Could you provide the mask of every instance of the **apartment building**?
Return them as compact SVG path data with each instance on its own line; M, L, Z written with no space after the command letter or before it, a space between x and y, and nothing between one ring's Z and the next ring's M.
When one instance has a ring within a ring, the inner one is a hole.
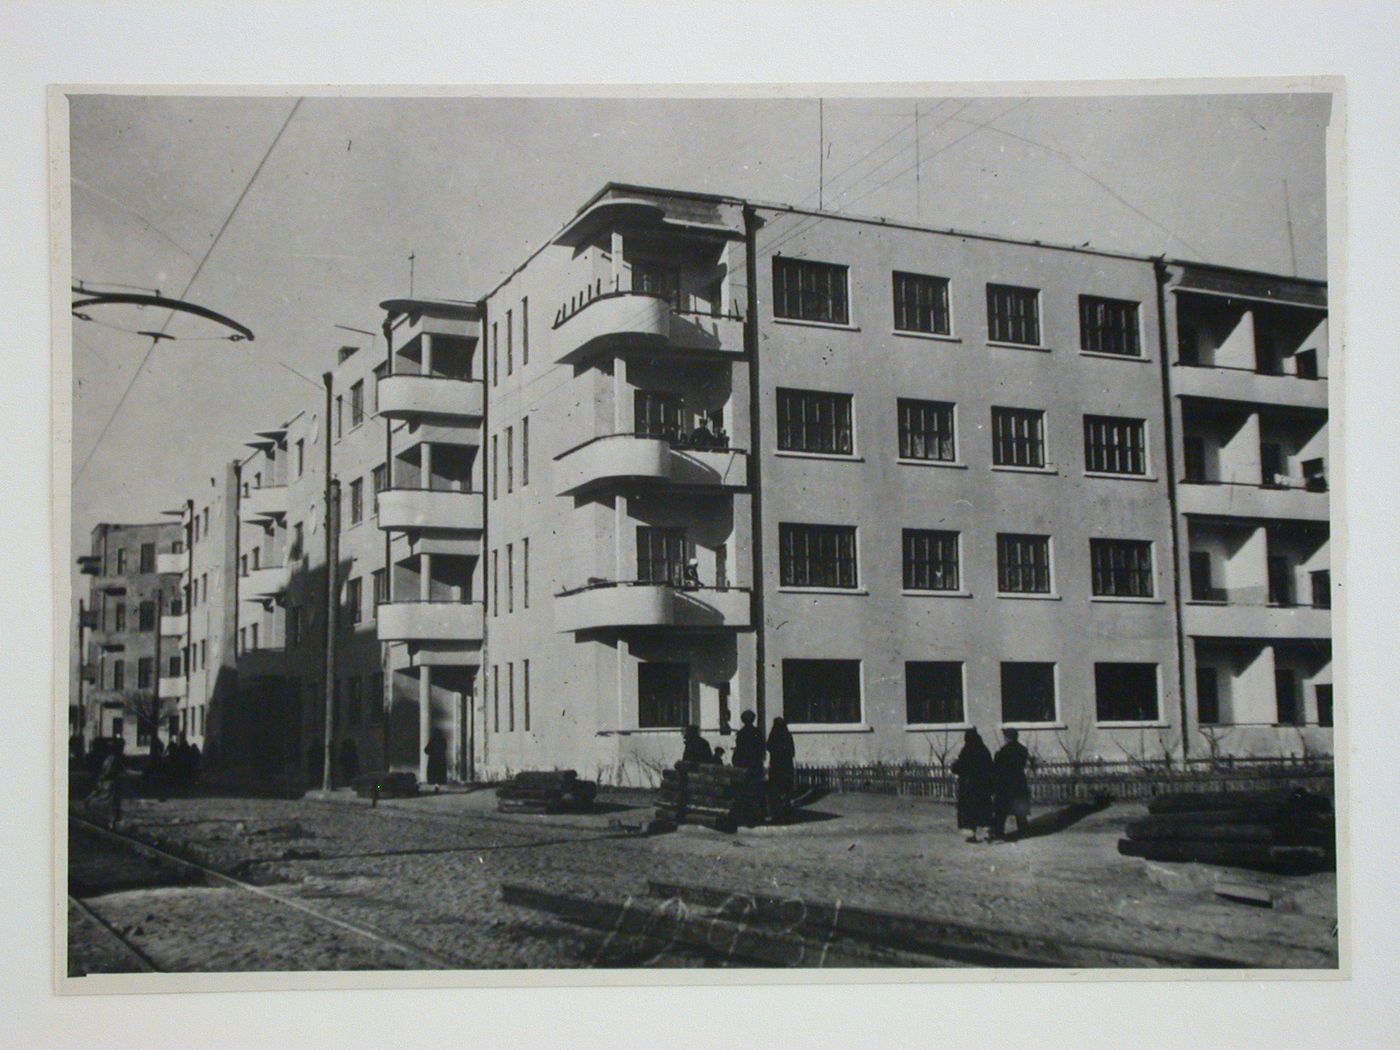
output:
M180 520L189 555L181 587L187 614L181 645L186 675L185 689L179 705L179 731L209 759L218 761L222 725L236 695L236 657L234 642L237 627L236 564L238 545L238 515L237 462L223 463L218 473L210 476L199 497L187 500Z
M79 671L83 688L78 716L85 740L122 738L129 755L148 755L154 738L166 743L178 733L178 706L185 692L181 645L186 624L181 584L188 556L179 522L133 524L97 524L91 535L90 553L79 558L80 572L91 577L83 624L86 641Z
M1181 565L1183 647L1191 736L1213 751L1256 754L1330 752L1334 710L1331 656L1331 573L1328 480L1328 329L1326 287L1319 283L1192 264L1164 265L1166 345L1174 349L1169 375L1180 470L1176 504Z

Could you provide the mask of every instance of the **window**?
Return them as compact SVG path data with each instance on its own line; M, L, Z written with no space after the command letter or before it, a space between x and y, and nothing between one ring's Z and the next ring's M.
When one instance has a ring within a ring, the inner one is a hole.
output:
M147 746L150 744L152 727L148 719L142 716L138 713L136 724L136 744L139 746Z
M528 296L524 296L521 301L522 354L522 367L527 366L529 359L529 314L528 310L529 302Z
M1325 461L1323 458L1314 458L1302 461L1300 465L1306 490L1312 492L1324 492L1328 490Z
M372 496L375 500L374 513L377 517L377 495L388 489L388 471L387 464L378 464L371 471L371 490Z
M1017 594L1049 594L1051 589L1050 543L1049 536L1010 534L998 534L998 588L1002 593Z
M298 439L295 443L295 474L296 478L300 478L304 475L305 461L305 444L304 439Z
M1092 593L1097 596L1148 598L1155 597L1152 549L1151 541L1103 539L1091 539Z
M138 612L139 616L139 631L154 631L156 624L156 607L154 602L146 601L140 603Z
M1210 552L1202 551L1190 551L1188 556L1190 595L1192 601L1216 601L1223 600L1223 595L1217 594L1213 586L1213 578Z
M126 608L125 604L119 602L113 606L114 632L122 632L126 630Z
M783 659L783 714L790 724L859 724L862 718L860 660L802 659Z
M500 687L499 670L498 665L492 665L492 672L493 710L493 732L500 733Z
M679 394L648 390L637 390L634 395L634 432L635 436L673 440L685 432L684 401Z
M122 690L125 686L125 661L118 659L112 663L112 688L115 690Z
M849 325L847 270L845 266L779 256L772 259L774 317L843 325Z
M507 710L508 716L507 731L515 732L515 667L513 662L508 664L508 673Z
M906 722L911 725L938 724L958 724L964 722L963 667L959 661L906 661L905 666L906 704Z
M201 669L207 669L207 640L201 640L199 644L199 653Z
M251 649L256 651L260 648L259 639L259 624L253 623L249 629L249 642Z
M1197 717L1200 725L1215 725L1220 723L1219 684L1219 670L1212 666L1197 665L1195 673L1197 708Z
M1331 609L1330 582L1330 570L1318 570L1310 573L1312 603L1313 607L1321 609Z
M521 540L522 546L522 603L524 608L529 609L529 575L530 561L529 557L530 545L529 537Z
M778 446L780 450L839 455L853 455L852 395L778 388L777 392L778 406Z
M1282 446L1274 442L1262 442L1260 446L1261 478L1261 484L1265 486L1280 486L1286 484L1288 473L1286 459Z
M142 543L140 548L139 561L139 572L144 573L151 573L155 571L156 558L155 557L155 543Z
M950 335L949 279L894 271L893 276L894 326L896 330L944 335Z
M1135 357L1141 356L1139 337L1138 306L1137 302L1082 295L1079 297L1080 313L1080 347L1085 351Z
M353 728L361 725L363 698L363 683L360 676L352 676L347 679L347 712L349 725Z
M683 583L689 548L686 537L686 530L682 527L663 527L638 526L636 534L637 554L637 581L644 583L659 583L679 586Z
M350 524L359 524L363 518L363 479L357 478L350 483Z
M209 508L207 507L202 510L202 530L207 537L209 529Z
M898 399L899 457L905 459L951 462L956 461L956 448L954 418L954 406L950 403L903 399Z
M1318 716L1318 725L1322 727L1334 727L1333 684L1327 684L1318 684L1314 686Z
M499 341L498 322L492 322L491 329L492 355L491 362L492 384L494 386L498 385L499 377Z
M638 724L640 728L678 728L687 725L690 720L690 669L688 664L675 662L645 662L638 664Z
M290 545L289 555L292 560L296 560L302 557L304 549L304 522L297 522L293 524L292 541Z
M353 625L360 624L362 617L362 578L356 577L346 581L346 602L349 623Z
M1319 377L1318 353L1316 349L1305 349L1294 354L1295 372L1298 378L1317 380Z
M513 311L508 309L506 313L506 331L507 335L506 356L506 371L508 376L513 374Z
M492 616L499 616L500 609L498 592L499 568L498 549L491 551L491 568L490 573L492 594L491 592Z
M140 657L138 661L137 689L147 689L151 687L154 668L154 660L150 657Z
M1302 725L1304 721L1300 694L1296 674L1292 668L1276 668L1275 673L1275 687L1277 706L1277 722L1281 725Z
M779 523L780 581L782 586L810 587L856 588L858 584L856 553L856 528L848 526L813 525Z
M508 543L506 549L507 557L506 561L507 571L507 613L514 613L514 595L515 591L514 576L514 543Z
M1044 468L1046 464L1044 425L1044 414L1042 410L992 407L993 440L993 465L1037 468Z
M1193 435L1188 435L1183 438L1184 462L1184 481L1194 483L1201 483L1207 480L1205 445L1203 438Z
M180 654L170 656L168 664L167 676L174 678L182 675L182 658Z
M1102 723L1125 722L1155 722L1158 718L1158 672L1156 663L1095 663L1096 707L1097 721Z
M530 732L530 661L526 658L522 663L522 693L523 715L523 728L525 732Z
M529 480L529 416L521 419L521 488L528 486Z
M336 402L336 435L337 439L342 438L344 431L345 418L344 405L344 399L343 395L337 395Z
M389 589L389 577L387 569L381 568L373 571L372 577L373 581L373 601L376 606L390 602Z
M514 432L513 427L507 427L505 432L506 444L507 488L507 492L513 492L514 486Z
M116 553L116 575L125 575L127 570L127 552L125 548L119 548Z
M371 413L377 414L379 410L378 392L380 382L388 375L388 367L387 362L382 362L374 366L372 371L373 379L373 384L371 392Z
M492 499L497 499L499 492L498 451L499 439L499 435L492 435L491 469L492 473L491 479Z
M113 717L111 725L111 733L114 738L124 738L124 719L120 717Z
M1138 419L1085 415L1084 420L1085 470L1092 472L1142 476L1147 473L1143 421Z
M903 585L905 590L934 591L957 591L959 587L959 538L957 532L947 531L904 529L903 534Z
M1039 292L1035 289L997 284L988 284L986 290L987 296L989 341L994 342L1033 346L1040 346L1040 331L1038 311Z
M1056 720L1055 664L1051 663L1031 662L1002 662L1001 669L1002 722L1023 724L1052 723Z
M197 543L200 539L200 521L198 515L194 515L191 520L191 532L192 536L191 540L192 544Z
M364 420L364 380L358 380L350 387L351 403L351 425L352 429L362 424Z

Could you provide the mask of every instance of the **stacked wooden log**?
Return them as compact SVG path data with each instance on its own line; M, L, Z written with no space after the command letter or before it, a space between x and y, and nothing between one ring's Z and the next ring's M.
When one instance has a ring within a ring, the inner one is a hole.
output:
M410 772L391 772L380 771L361 774L350 783L359 798L405 798L417 796L419 787L416 775Z
M679 761L673 769L663 770L661 786L657 794L656 820L664 824L697 824L730 832L741 825L750 826L763 822L766 808L766 785L762 770Z
M1149 816L1128 823L1126 837L1117 843L1120 854L1160 861L1190 861L1290 873L1324 870L1335 866L1335 823L1330 799L1297 789L1263 792L1189 793L1161 796L1148 804Z
M580 780L574 770L557 771L527 771L519 773L497 790L497 807L502 812L550 813L570 811L586 811L591 809L597 793L597 782Z

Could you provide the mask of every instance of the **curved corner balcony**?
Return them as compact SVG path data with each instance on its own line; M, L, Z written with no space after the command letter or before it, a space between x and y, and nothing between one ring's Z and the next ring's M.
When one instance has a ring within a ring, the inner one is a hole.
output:
M382 530L438 533L479 532L484 529L484 505L481 493L432 489L392 488L379 493L377 500L378 523Z
M555 326L555 363L575 363L603 349L709 350L741 353L743 349L742 319L732 316L720 316L676 311L665 297L651 292L604 292L563 306Z
M248 494L240 498L240 515L244 520L271 519L285 514L287 509L288 491L286 485L269 485L250 489Z
M156 567L158 574L182 574L187 571L189 563L189 555L187 551L179 552L163 552L157 554Z
M181 636L185 634L188 625L186 617L183 613L178 614L162 614L160 618L160 629L162 636L168 637Z
M378 384L378 414L392 420L413 420L421 417L444 418L481 418L484 414L484 385L481 381L442 376L397 373L383 377Z
M664 439L632 434L616 434L595 438L558 456L554 470L556 495L576 494L605 485L638 482L702 488L744 488L748 482L748 453L742 450L677 448Z
M751 602L748 588L709 588L681 589L665 584L633 582L603 581L557 595L555 606L556 629L561 632L607 629L646 628L684 628L743 629L751 626Z
M376 610L378 638L382 641L480 643L484 633L483 603L451 600L430 601L399 601L380 604Z
M267 602L275 599L286 590L290 571L285 565L273 565L251 569L239 579L239 593L242 600L253 602Z

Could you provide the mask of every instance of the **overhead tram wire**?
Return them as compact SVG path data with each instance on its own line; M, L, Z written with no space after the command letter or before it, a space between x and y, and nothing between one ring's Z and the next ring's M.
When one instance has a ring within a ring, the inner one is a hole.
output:
M194 272L177 298L184 299L201 274L208 261L298 110L303 101L303 97L298 97L280 127L198 264ZM151 355L160 340L154 337L112 411L101 428L89 452L72 479L74 483L80 480L96 453L116 417L122 408ZM173 311L168 315L160 330L163 335L173 316Z

